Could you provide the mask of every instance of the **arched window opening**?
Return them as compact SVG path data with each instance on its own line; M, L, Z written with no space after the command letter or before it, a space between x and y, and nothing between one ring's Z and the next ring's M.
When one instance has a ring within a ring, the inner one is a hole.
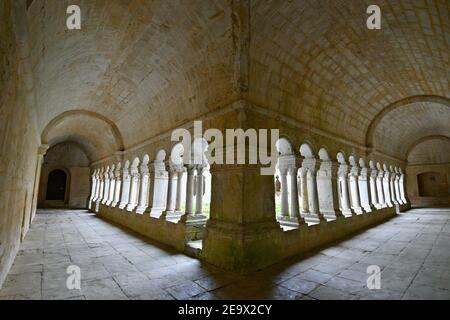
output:
M61 201L65 202L66 201L67 175L65 171L60 169L55 169L50 172L48 176L48 180L46 194L46 200L57 201Z
M275 214L277 219L285 230L290 227L298 227L301 219L299 204L298 181L298 168L297 159L295 155L291 144L287 138L280 138L276 143L276 145L278 156L274 177L274 182Z

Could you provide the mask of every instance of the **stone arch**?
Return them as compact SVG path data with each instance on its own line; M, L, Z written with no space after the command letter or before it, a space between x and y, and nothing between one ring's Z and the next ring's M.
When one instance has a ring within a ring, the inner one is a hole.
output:
M367 130L366 137L366 146L369 148L373 148L373 141L374 133L378 125L385 115L394 110L402 107L409 104L417 102L433 102L441 104L450 107L450 99L441 96L433 95L418 95L416 96L408 97L397 101L389 105L380 111L371 122Z
M98 113L91 111L80 109L67 111L60 114L51 120L42 131L41 136L41 142L44 144L54 145L61 142L68 141L72 141L81 145L85 150L90 159L96 160L105 157L114 152L124 150L124 144L122 136L118 128L115 123L104 116Z
M326 147L322 147L319 149L318 156L319 154L319 159L324 160L331 160L330 155L328 154L330 154Z
M442 135L430 135L417 140L412 143L409 147L406 154L406 159L408 159L409 154L413 151L415 147L423 142L436 139L450 142L450 137Z
M279 138L276 143L276 148L280 156L281 155L290 155L294 154L294 151L292 147L292 143L290 141L286 136L283 136Z
M301 155L305 158L313 158L315 157L315 153L313 148L310 143L306 142L304 142L300 147L300 149L299 150Z

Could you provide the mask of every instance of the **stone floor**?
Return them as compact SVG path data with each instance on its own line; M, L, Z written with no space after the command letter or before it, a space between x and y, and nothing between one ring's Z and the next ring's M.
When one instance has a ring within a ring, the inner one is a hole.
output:
M242 276L223 271L136 235L84 211L39 211L0 293L0 299L450 299L450 209L414 209L387 222L301 259L293 258L248 276ZM381 269L381 290L369 290L366 285L368 265L378 265ZM78 265L81 271L81 290L69 290L66 285L68 265Z

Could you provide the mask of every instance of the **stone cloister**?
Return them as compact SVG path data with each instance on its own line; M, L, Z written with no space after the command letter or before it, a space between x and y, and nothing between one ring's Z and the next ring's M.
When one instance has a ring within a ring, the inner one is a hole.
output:
M160 244L187 258L232 274L249 275L332 245L397 221L407 221L412 208L450 207L450 179L449 2L444 0L420 0L378 1L381 12L381 30L367 28L367 1L266 1L260 0L200 1L76 1L81 11L81 30L67 29L67 1L31 0L2 0L0 6L0 284L5 282L16 258L20 263L21 250L44 250L45 238L38 248L25 241L35 219L58 220L50 214L63 211L67 224L73 211L79 224L119 226L135 235ZM263 148L261 140L251 146L249 134L243 139L233 136L222 144L208 136L190 140L190 156L201 161L189 162L182 141L172 139L173 131L182 128L195 137L195 121L201 121L203 130L226 135L227 130L280 132L268 152L277 155L273 174L260 174L267 164L249 162L250 152ZM436 232L433 244L450 243L447 220L443 218L439 230L417 228L417 239L424 233ZM218 153L230 156L234 163L211 161ZM243 162L237 150L242 146L246 151ZM70 252L73 243L64 241ZM421 210L420 219L429 220ZM23 243L33 249L20 249ZM94 220L83 220L81 213Z

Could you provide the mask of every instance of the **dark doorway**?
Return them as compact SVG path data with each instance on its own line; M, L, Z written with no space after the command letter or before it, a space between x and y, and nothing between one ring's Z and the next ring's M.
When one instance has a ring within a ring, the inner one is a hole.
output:
M65 201L66 185L67 177L66 173L62 170L54 170L49 173L48 179L46 196L46 200L60 200Z

